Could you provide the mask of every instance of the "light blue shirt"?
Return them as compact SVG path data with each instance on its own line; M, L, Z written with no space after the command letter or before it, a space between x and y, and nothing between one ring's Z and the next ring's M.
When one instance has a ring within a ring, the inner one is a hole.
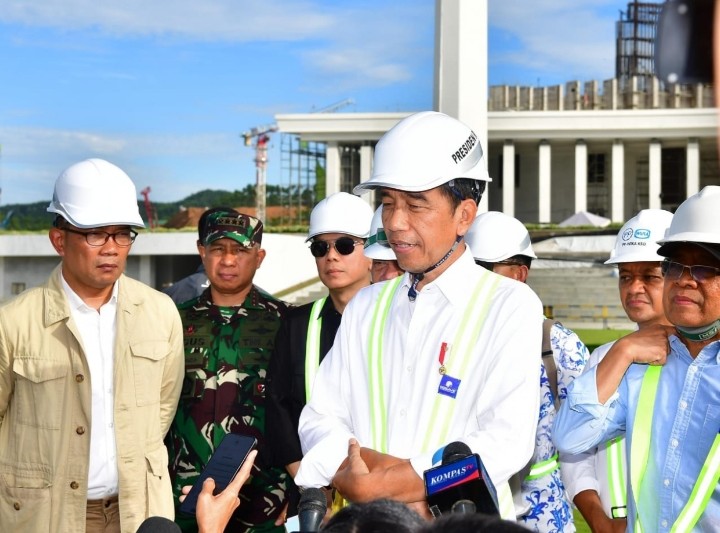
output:
M643 482L640 488L639 506L642 512L643 532L668 532L688 500L713 442L720 429L720 341L706 346L694 360L683 343L676 336L670 336L671 351L661 375L655 402L649 458ZM559 450L571 453L579 453L627 431L629 455L633 440L632 430L635 419L640 387L647 365L632 364L627 371L614 395L603 406L597 400L596 367L574 381L555 421L554 440ZM720 490L717 485L706 510L693 531L720 531ZM635 530L636 511L630 486L628 487L629 505L628 530Z

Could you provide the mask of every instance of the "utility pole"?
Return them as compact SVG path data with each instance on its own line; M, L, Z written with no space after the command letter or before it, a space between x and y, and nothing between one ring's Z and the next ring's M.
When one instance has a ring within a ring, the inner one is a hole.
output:
M267 165L268 159L267 154L268 144L270 140L270 133L277 131L277 125L273 124L253 128L241 134L244 140L245 146L252 146L253 138L255 141L256 186L255 202L256 206L256 217L265 224L266 208L266 195Z

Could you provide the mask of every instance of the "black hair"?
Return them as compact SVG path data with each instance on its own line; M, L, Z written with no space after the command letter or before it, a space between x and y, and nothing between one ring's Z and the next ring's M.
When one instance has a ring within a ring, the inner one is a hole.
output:
M479 203L486 186L486 181L460 177L452 180L440 186L440 190L444 195L450 199L452 205L453 211L457 208L462 201L466 199L471 199L475 201L476 205Z
M415 533L444 533L450 531L470 531L480 533L527 533L527 530L515 522L505 520L487 515L477 513L465 514L460 513L454 514L444 514L437 519L427 523L422 527L415 530Z
M422 517L402 503L387 499L379 499L364 503L354 503L343 508L331 517L319 530L323 533L412 533L425 523Z

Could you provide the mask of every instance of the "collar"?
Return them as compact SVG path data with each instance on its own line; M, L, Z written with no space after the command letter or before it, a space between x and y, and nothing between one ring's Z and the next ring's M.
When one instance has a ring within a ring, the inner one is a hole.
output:
M68 300L69 306L71 310L87 310L91 309L73 289L69 285L60 271L60 280L62 288ZM111 297L104 305L116 305L118 300L118 291L119 279L113 285Z
M453 306L466 306L472 291L470 290L481 277L494 274L476 265L471 252L465 243L465 252L437 278L424 286L418 294L422 294L429 291L439 290ZM410 274L406 272L403 276L401 284L406 291L410 288L412 281Z

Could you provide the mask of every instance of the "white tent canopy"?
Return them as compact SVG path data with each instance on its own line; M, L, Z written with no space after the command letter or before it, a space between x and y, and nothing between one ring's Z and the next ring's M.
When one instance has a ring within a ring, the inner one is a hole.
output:
M560 223L559 224L560 227L585 226L592 226L601 228L606 227L611 223L610 219L585 211L580 211L571 216Z

